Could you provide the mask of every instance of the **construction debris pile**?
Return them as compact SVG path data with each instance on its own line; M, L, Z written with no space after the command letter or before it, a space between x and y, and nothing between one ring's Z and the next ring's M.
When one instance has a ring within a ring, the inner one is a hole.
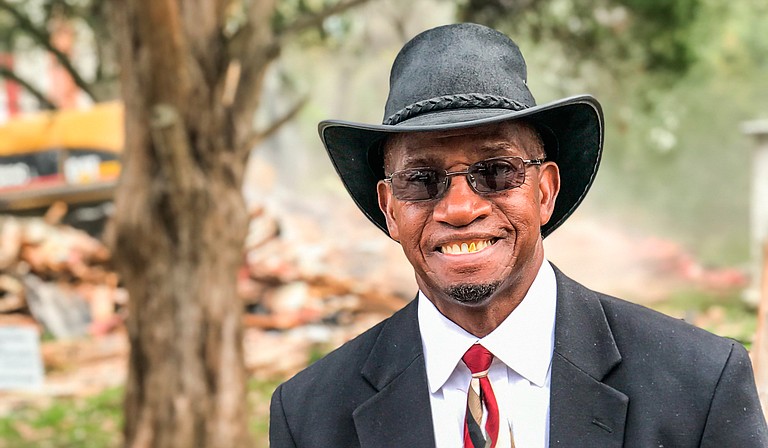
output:
M416 290L413 274L398 245L364 220L351 203L346 206L319 201L292 204L284 200L279 211L254 208L245 248L244 263L238 273L238 292L244 308L246 366L254 376L265 378L288 376L321 355L382 320L410 300ZM60 213L51 213L43 218L0 216L0 325L32 325L43 335L42 354L46 370L46 388L53 388L52 394L79 394L124 382L128 346L125 327L129 297L111 263L112 255L102 242L79 230L59 224ZM602 223L575 219L569 230L546 239L548 258L571 276L596 289L646 303L668 296L672 288L697 287L726 290L745 286L747 276L735 269L703 269L678 245L660 240L628 238L624 233L607 231ZM67 380L56 384L58 375Z
M329 350L378 322L405 304L414 289L408 288L405 295L373 283L365 284L337 268L329 248L310 247L296 239L279 238L281 227L276 218L259 208L253 212L251 226L246 245L246 261L238 274L238 290L244 309L246 364L253 375L263 377L285 376L299 370L318 354ZM125 334L128 296L111 264L111 254L102 242L79 230L39 218L0 216L0 325L28 325L37 327L43 336L43 357L49 380L52 373L81 369L83 365L114 358L121 372L128 349ZM87 378L77 383L92 385L98 378Z
M125 291L118 286L118 278L109 266L110 254L101 242L80 231L69 227L47 224L44 219L3 216L0 220L0 312L3 316L1 322L27 323L42 326L54 339L69 338L92 334L100 334L111 331L122 319L119 312L127 299Z
M387 244L388 249L378 248L364 260L350 248L344 250L336 243L315 235L317 225L311 220L305 221L295 213L288 222L281 222L258 207L251 215L251 224L246 242L246 260L238 275L238 292L247 310L244 316L246 365L254 375L266 377L282 376L298 371L315 357L343 343L390 315L412 298L415 288L409 269L391 272L405 265L404 259L391 263L386 255L402 257L397 246L373 228L372 236ZM358 251L365 250L365 242L371 240L369 236L354 237L354 231L350 230L343 233L351 237ZM407 275L408 280L396 280ZM364 227L366 233L372 229Z

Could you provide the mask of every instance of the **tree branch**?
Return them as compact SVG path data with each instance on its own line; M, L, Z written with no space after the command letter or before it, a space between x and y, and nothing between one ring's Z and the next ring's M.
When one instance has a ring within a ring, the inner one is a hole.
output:
M8 80L12 80L21 86L38 100L44 108L54 110L58 107L42 92L25 80L21 78L14 72L5 66L0 66L0 76Z
M342 13L352 8L365 3L370 0L342 0L321 10L301 15L285 26L279 32L280 37L297 33L309 28L320 25L325 19L331 16Z
M248 154L252 148L273 135L283 126L294 118L306 104L309 98L305 96L294 104L288 111L271 123L266 128L259 130L255 130L246 140L241 152L242 153Z
M0 0L0 10L6 10L15 20L20 29L29 35L43 47L52 54L62 66L70 75L76 85L94 101L99 101L90 86L81 76L71 63L68 56L52 45L49 33L36 27L32 21L15 7L5 0Z

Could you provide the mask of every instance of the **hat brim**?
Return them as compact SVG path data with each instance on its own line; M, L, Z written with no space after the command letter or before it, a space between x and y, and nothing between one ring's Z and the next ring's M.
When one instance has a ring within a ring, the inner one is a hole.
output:
M524 119L538 127L544 141L547 159L558 164L560 172L560 189L552 215L549 221L541 227L542 236L546 237L566 220L581 203L593 183L602 155L604 128L602 108L596 99L588 95L581 95L518 111L503 109L455 109L416 116L397 125L374 125L335 120L322 121L319 125L320 136L335 168L344 185L357 205L374 224L389 235L384 215L379 208L376 184L384 177L383 166L379 147L386 137L396 133L429 132L473 127L507 121Z

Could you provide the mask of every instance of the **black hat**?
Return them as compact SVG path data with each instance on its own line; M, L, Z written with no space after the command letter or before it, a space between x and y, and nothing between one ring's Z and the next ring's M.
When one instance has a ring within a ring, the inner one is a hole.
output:
M517 45L502 33L480 25L466 23L438 27L419 34L403 47L394 62L390 77L390 89L382 125L375 125L333 120L322 121L319 125L320 136L335 168L348 191L358 206L374 224L387 233L386 220L378 205L376 183L384 177L381 143L391 134L456 129L520 119L534 125L542 136L547 159L557 163L560 169L561 187L551 219L540 229L545 237L565 221L581 203L595 177L601 157L603 141L603 115L599 102L590 95L576 96L537 106L527 86L526 64Z

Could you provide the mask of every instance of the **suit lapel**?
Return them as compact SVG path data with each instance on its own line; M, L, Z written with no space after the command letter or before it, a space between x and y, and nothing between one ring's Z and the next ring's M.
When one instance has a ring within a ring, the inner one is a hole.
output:
M558 300L556 313L555 346L552 363L550 409L550 447L575 446L621 447L623 443L625 421L629 399L626 395L602 382L605 376L621 362L621 356L616 345L602 307L596 294L570 279L555 268Z
M418 326L417 303L415 299L401 311L394 315L382 329L361 372L377 391L375 395L360 405L352 414L362 448L414 446L432 448L435 444L425 365Z

